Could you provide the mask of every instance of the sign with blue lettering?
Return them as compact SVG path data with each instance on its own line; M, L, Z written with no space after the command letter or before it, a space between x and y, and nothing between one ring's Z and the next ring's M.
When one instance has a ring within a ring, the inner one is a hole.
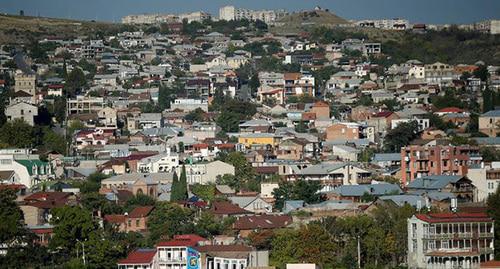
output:
M200 269L199 260L200 260L200 256L199 252L195 249L188 247L187 250L187 269Z

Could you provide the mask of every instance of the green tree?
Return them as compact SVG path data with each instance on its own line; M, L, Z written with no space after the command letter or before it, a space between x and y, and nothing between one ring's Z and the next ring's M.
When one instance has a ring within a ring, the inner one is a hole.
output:
M179 179L180 191L179 190L180 195L180 197L179 195L180 200L187 200L188 198L188 189L187 178L186 169L185 165L183 165L181 170L181 174Z
M82 69L78 68L74 68L68 75L64 88L65 88L66 94L69 97L74 97L81 90L87 85L87 81Z
M213 201L215 199L216 189L214 184L209 184L205 185L201 184L195 184L190 186L190 189L193 194L200 198L204 201L209 202Z
M180 192L180 188L181 188L178 176L176 172L174 172L173 177L173 179L171 189L170 201L179 201L181 196Z
M0 128L0 142L5 145L12 147L21 148L30 148L34 147L35 142L34 131L33 127L21 119L15 119L15 120L7 122Z
M89 211L80 207L74 206L63 206L65 207L54 208L52 211L53 216L50 223L54 225L54 235L49 244L50 248L54 250L58 249L62 252L71 253L76 247L78 243L89 239L91 233L95 231L98 227L92 217L92 213Z
M405 122L400 124L395 128L389 131L385 138L386 144L385 142L385 147L386 151L391 152L399 152L401 148L408 145L412 140L417 138L419 133L418 128L418 124L415 120L410 122Z
M295 127L295 131L299 133L306 133L308 132L308 128L307 124L303 121L301 120Z
M55 151L59 153L64 154L66 153L66 145L67 147L66 141L63 136L60 135L51 130L51 129L47 127L43 129L43 142L42 146L45 150L46 151Z
M196 222L196 234L208 238L218 235L222 234L226 229L230 228L233 220L232 218L226 218L221 221L221 220L217 218L211 213L206 211L201 213L201 215Z
M199 122L203 121L203 115L206 113L200 108L198 108L188 113L184 118L186 121L193 122Z
M87 268L116 268L116 263L119 258L123 258L124 255L126 255L124 247L120 243L113 240L104 235L103 231L99 230L95 232L90 234L88 241L84 242L86 248L86 252Z
M484 65L479 65L479 66L473 73L474 77L481 79L483 82L488 80L489 74L487 67Z
M192 233L195 231L193 210L181 207L180 205L168 202L159 202L151 213L147 225L150 232L150 238L152 242L156 242L161 239L165 240L173 237L173 235Z
M247 160L243 153L239 152L231 152L221 160L234 166L235 168L235 176L233 177L227 176L226 179L230 179L235 180L233 184L229 184L230 186L235 188L239 190L244 187L249 187L248 184L256 178L255 170L252 166Z
M273 195L275 199L275 208L279 210L283 208L285 201L290 200L302 200L306 203L312 204L317 203L322 201L322 197L319 193L322 187L320 183L316 181L308 181L300 179L292 182L285 181L279 183L279 187L273 191Z
M147 195L143 194L138 194L133 197L127 200L125 207L125 211L128 212L132 211L135 207L144 206L151 206L155 205L155 199Z
M324 268L332 268L336 262L335 253L337 252L337 248L331 236L324 228L317 224L310 224L305 226L301 226L298 230L282 230L277 232L271 244L272 248L270 257L271 265L276 266L279 268L284 268L287 263L294 263L298 262L307 263L315 263Z
M0 244L8 244L16 240L21 236L23 236L26 232L24 228L23 218L23 214L21 210L18 206L16 202L16 195L13 190L7 189L2 189L0 192L0 219L2 220L0 223Z

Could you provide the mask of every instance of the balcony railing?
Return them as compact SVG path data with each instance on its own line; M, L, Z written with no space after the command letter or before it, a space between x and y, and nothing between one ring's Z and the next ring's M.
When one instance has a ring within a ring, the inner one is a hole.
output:
M423 235L423 239L433 240L454 239L475 238L490 238L494 237L494 234L490 232L483 232L479 233L475 232L463 232L459 233L445 233L429 234L425 234Z
M164 257L160 257L159 260L160 263L186 263L187 261L188 260L184 257L176 257L170 258Z

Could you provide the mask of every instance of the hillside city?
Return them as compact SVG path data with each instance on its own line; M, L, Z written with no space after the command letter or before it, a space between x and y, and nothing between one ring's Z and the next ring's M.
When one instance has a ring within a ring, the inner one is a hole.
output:
M460 25L433 25L401 19L346 20L319 6L305 11L253 10L224 5L215 16L203 11L179 14L134 14L123 17L120 23L106 24L28 17L21 10L19 15L0 15L0 187L0 268L226 269L427 268L500 268L500 19ZM63 24L78 31L60 30Z

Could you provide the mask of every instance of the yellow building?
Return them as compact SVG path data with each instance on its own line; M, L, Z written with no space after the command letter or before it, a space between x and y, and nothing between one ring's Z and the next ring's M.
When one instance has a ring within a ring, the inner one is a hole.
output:
M256 145L254 144L263 145L270 145L274 147L275 146L279 143L280 139L278 137L271 133L252 133L248 134L242 134L238 139L239 144L243 144L247 147L251 147L251 145Z

